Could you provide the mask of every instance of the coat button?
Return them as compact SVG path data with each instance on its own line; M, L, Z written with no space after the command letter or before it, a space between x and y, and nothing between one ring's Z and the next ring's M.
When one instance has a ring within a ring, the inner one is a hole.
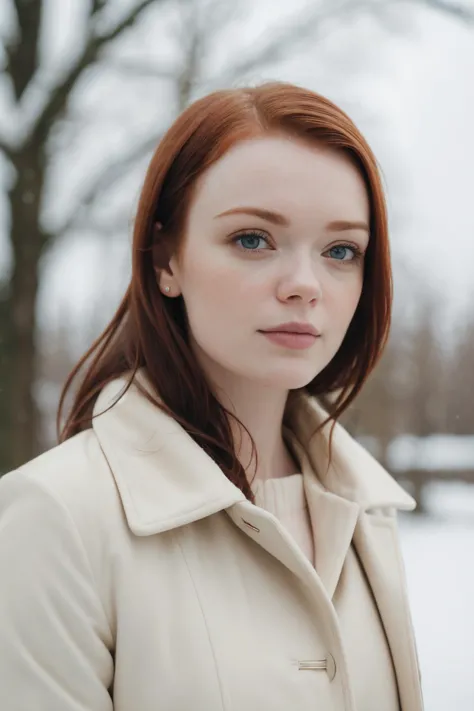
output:
M326 670L330 681L332 681L334 678L336 674L336 665L334 657L329 653L327 654L326 663Z

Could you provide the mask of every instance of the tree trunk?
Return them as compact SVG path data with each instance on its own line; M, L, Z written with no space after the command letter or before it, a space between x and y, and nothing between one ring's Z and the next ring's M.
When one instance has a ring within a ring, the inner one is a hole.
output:
M44 178L42 150L30 144L12 158L17 175L15 184L10 191L11 242L13 253L13 262L10 280L3 287L1 296L2 338L0 342L0 387L3 395L0 410L0 474L19 466L40 452L38 433L38 414L34 394L36 379L36 306L38 290L38 270L40 257L46 240L39 227L39 210Z

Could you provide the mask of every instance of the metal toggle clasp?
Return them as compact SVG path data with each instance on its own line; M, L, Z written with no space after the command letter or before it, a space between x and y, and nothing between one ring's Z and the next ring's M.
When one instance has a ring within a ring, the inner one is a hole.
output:
M336 673L336 666L334 658L331 654L328 654L326 658L321 660L304 660L298 661L298 670L323 670L327 671L328 676L331 682L334 678Z
M317 670L319 669L326 670L327 666L327 659L321 660L315 660L299 661L298 666L299 670Z

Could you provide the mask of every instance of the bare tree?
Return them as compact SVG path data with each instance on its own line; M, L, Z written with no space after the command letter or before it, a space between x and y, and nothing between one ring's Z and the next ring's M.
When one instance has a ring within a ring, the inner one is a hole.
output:
M384 355L364 389L352 407L348 423L355 435L374 437L377 441L380 460L385 464L387 447L391 440L398 435L408 433L422 437L432 433L447 431L449 374L453 362L460 366L461 356L452 353L443 346L437 326L437 316L440 312L436 295L426 287L418 290L416 297L417 309L412 321L407 324L395 319ZM466 362L461 369L466 376Z
M35 378L36 304L40 258L55 237L44 229L40 215L48 162L48 139L55 125L64 114L70 94L84 73L98 60L103 49L134 24L149 6L156 4L156 0L142 0L109 30L99 34L94 28L104 3L97 0L91 4L89 20L81 51L69 68L44 94L44 100L24 135L9 141L5 138L0 141L0 145L14 172L14 179L8 193L10 212L10 241L13 259L11 273L2 285L0 311L2 331L0 381L2 396L0 412L0 448L3 460L1 468L5 470L20 463L37 452L37 409L33 395ZM7 74L19 110L30 86L37 82L41 69L39 57L40 29L44 3L16 0L14 4L17 23L16 32L5 41L6 65L3 71Z
M222 72L206 80L202 67L206 52L221 31L234 21L234 4L215 0L137 0L117 17L120 8L114 0L89 0L84 24L75 28L80 41L77 53L62 72L45 70L41 49L43 18L48 8L48 0L11 0L13 28L0 30L4 52L3 81L8 84L12 99L12 125L0 132L0 150L12 177L8 190L9 220L8 238L12 256L12 268L0 284L0 393L0 472L7 471L35 455L40 449L37 406L34 395L37 366L37 301L41 260L54 243L79 225L86 225L97 197L103 199L110 187L155 146L164 125L157 127L90 180L68 216L52 230L43 217L43 210L50 167L53 160L57 135L66 124L72 101L91 70L115 64L121 72L143 77L146 73L173 86L176 98L175 113L184 107L198 87L207 89L232 83L250 71L274 64L304 42L315 42L336 18L344 22L362 12L375 13L382 17L385 8L394 4L387 0L323 0L312 2L263 39L254 51L227 66ZM178 16L180 61L149 66L119 58L118 44L149 18ZM473 13L461 5L439 0L411 0L412 4L430 6L466 20L472 19ZM237 7L248 8L243 1Z
M363 389L341 420L353 436L364 441L383 466L387 466L387 450L391 441L402 429L406 408L407 392L412 382L409 367L409 357L407 345L409 341L407 330L395 321L384 354Z

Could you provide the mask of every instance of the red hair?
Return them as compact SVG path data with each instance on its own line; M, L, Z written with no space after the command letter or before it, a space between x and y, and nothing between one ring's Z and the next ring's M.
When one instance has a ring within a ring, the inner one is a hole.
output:
M325 396L337 392L327 421L335 423L357 395L382 354L389 335L392 301L392 284L386 206L376 159L366 141L349 117L329 100L309 90L285 83L269 83L256 87L217 91L193 103L176 120L161 140L151 160L143 185L134 226L131 281L112 321L72 370L65 383L58 408L57 427L60 442L91 426L94 405L100 391L108 382L124 374L129 375L128 388L138 369L144 367L156 398L139 386L145 396L180 423L194 440L212 457L231 481L253 500L247 476L235 453L228 413L214 395L188 343L183 297L168 299L158 289L155 267L166 268L170 256L179 250L185 230L186 217L196 179L238 141L270 134L289 134L348 154L364 179L370 202L370 239L365 258L363 287L359 303L341 346L329 364L304 388L310 396ZM66 397L82 368L84 372L62 431L60 425Z

